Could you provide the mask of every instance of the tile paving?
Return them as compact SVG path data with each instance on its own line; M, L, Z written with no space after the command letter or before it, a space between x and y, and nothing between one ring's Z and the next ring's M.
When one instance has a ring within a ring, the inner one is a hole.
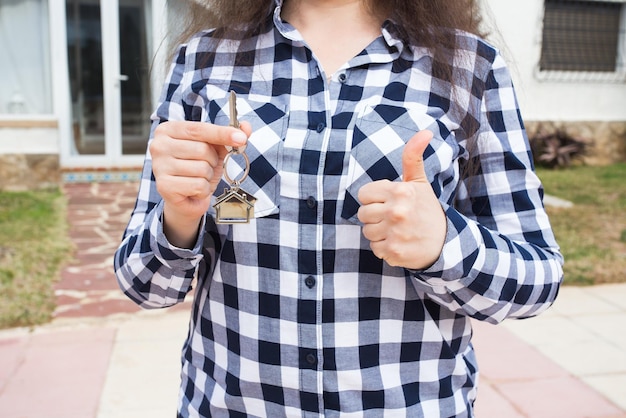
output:
M69 234L75 245L74 261L65 267L60 274L60 279L54 288L57 299L57 308L54 313L55 318L94 316L105 316L113 313L136 312L140 309L119 291L113 271L113 254L118 245L134 204L139 184L131 181L124 183L82 183L66 185L64 189L68 199L68 215L70 222Z
M52 323L31 329L13 329L0 331L0 416L27 418L81 418L170 417L174 415L179 379L179 354L188 322L189 301L174 310L141 311L118 291L112 269L112 257L133 206L138 182L118 183L67 184L64 188L69 200L70 234L76 246L75 261L66 266L55 289L58 305ZM564 288L554 307L537 318L524 321L507 321L498 326L475 322L475 344L481 372L476 412L478 418L626 418L626 332L626 284L585 288Z

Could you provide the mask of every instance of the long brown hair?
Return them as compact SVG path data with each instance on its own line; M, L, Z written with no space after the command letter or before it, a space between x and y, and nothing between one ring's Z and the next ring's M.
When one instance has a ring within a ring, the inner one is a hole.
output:
M396 35L408 43L430 49L435 57L444 57L457 50L456 40L452 28L479 35L483 35L480 30L480 14L477 0L363 0L374 15L382 20L389 19L393 21L399 31ZM178 40L183 42L195 33L208 28L219 28L218 37L229 38L244 38L253 34L266 26L274 11L275 0L187 0L188 18L183 32Z

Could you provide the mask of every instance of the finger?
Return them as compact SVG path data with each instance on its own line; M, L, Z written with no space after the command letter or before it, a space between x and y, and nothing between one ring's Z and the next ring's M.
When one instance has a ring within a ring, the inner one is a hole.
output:
M380 259L382 260L386 260L386 246L387 244L385 240L382 240L378 241L370 241L370 248L375 256Z
M359 201L362 205L366 205L374 203L382 203L386 201L389 193L393 187L392 182L388 180L379 180L363 185L359 190L357 196Z
M187 121L169 121L161 124L158 128L160 134L164 134L173 138L190 140L204 142L214 145L235 146L235 147L245 145L248 136L245 131L233 127L216 125L210 123ZM250 124L244 125L249 130Z
M363 236L371 242L377 242L385 240L387 237L388 224L384 223L377 223L375 224L368 224L364 225L362 230Z
M252 131L252 127L250 123L246 121L241 121L239 127L246 135L248 137L251 135Z
M176 140L171 142L171 152L168 154L177 159L186 161L189 160L194 160L205 161L214 166L220 163L218 149L223 147L216 147L205 142L189 140Z
M423 154L433 136L432 132L426 130L416 133L405 146L402 156L403 182L411 181L428 182L424 167Z
M200 160L179 160L175 159L172 160L169 175L178 177L189 178L203 178L210 182L215 177L216 165L212 165L206 161Z
M379 202L363 205L362 204L357 213L357 216L360 221L365 224L378 224L384 220L386 214L385 207L384 203L377 203Z
M163 199L172 198L175 196L184 197L192 197L198 199L205 199L212 195L212 189L209 183L206 179L199 177L162 176L156 183L159 194L165 198Z

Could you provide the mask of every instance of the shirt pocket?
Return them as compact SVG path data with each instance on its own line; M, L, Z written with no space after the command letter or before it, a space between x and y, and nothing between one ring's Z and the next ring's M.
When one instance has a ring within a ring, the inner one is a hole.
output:
M280 179L280 172L282 168L283 145L287 124L288 114L285 107L281 107L270 103L257 102L238 97L237 102L238 120L249 122L252 126L252 133L249 139L245 150L250 162L250 168L249 173L241 183L240 188L252 195L257 199L254 206L254 217L259 218L279 213ZM211 101L208 110L208 116L209 122L219 125L228 125L230 121L228 110L228 97ZM230 178L234 181L241 179L244 174L246 166L244 158L240 155L235 154L229 158L225 168ZM215 216L216 212L213 205L218 197L231 186L223 177L215 190L209 214Z
M429 167L429 157L442 142L437 121L430 115L422 109L415 109L390 105L379 104L374 106L368 105L361 111L355 124L348 166L347 184L341 213L341 217L353 223L360 224L357 214L360 204L357 197L359 189L367 183L386 179L392 181L400 181L402 177L402 155L404 147L411 137L421 130L427 129L433 131L434 137L424 154L427 175L435 167Z

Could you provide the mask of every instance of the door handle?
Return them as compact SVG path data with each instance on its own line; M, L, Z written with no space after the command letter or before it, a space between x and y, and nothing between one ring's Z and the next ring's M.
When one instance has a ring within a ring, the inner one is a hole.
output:
M115 88L121 88L121 82L127 81L129 80L129 76L127 75L122 74L118 75L114 83Z

